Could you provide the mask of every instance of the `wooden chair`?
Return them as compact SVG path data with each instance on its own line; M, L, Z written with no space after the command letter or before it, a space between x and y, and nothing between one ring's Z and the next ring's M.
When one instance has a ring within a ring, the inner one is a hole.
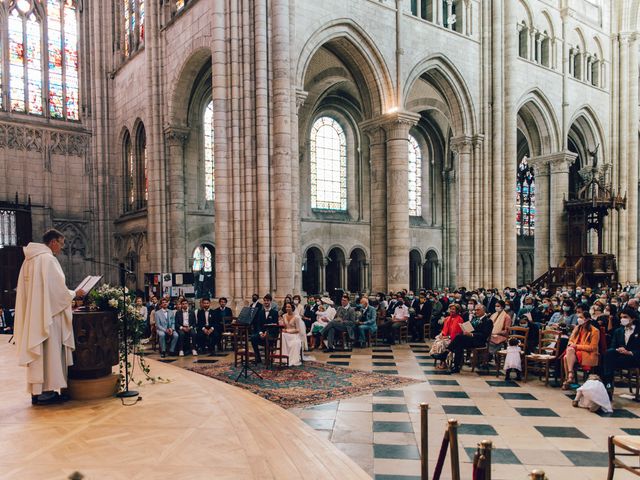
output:
M352 348L350 339L347 332L343 331L340 336L337 337L335 341L335 346L339 346L344 350L349 350Z
M282 353L282 336L283 326L275 324L268 324L264 326L270 329L278 328L278 334L275 341L267 336L265 343L265 362L268 368L273 368L274 360L278 360L280 368L286 359L286 366L289 367L289 356Z
M227 323L226 320L223 324L223 332L221 338L222 345L224 352L228 349L230 350L234 349L235 339L235 334L236 330L235 327L235 323ZM235 322L235 320L232 321Z
M403 326L402 324L398 330L397 328L397 339L399 344L404 343L408 343L409 335L408 325L405 323Z
M617 435L608 437L608 456L609 464L607 480L613 480L616 467L617 468L621 468L630 472L640 477L640 467L625 464L622 460L616 457L640 457L640 436ZM616 446L628 453L617 453L616 455L615 448Z
M475 372L476 367L480 366L480 361L479 361L481 357L486 359L488 352L488 348L486 344L485 346L472 348L467 349L467 351L470 355L471 369L472 372Z
M246 356L247 360L256 357L252 349L249 339L249 326L234 324L234 366L238 367L238 360L244 361Z
M426 341L431 338L431 326L430 322L426 322L423 326L423 337L424 341Z
M635 401L640 401L640 367L632 367L630 368L622 368L617 370L620 374L626 381L629 389L629 393L635 395ZM634 391L634 386L635 388L635 394Z
M544 372L545 380L545 385L549 385L549 374L551 366L557 362L558 358L560 336L560 332L556 330L548 330L541 331L537 353L532 353L525 356L524 369L524 382L527 382L529 369L538 370L540 380L542 377L542 372Z
M525 350L528 340L529 328L525 327L518 327L514 326L510 328L509 339L513 338L517 338L519 340L522 347L521 352L522 362L524 365ZM508 350L504 349L496 352L495 362L496 360L496 377L498 377L501 369L502 359L504 356L506 359L507 351Z

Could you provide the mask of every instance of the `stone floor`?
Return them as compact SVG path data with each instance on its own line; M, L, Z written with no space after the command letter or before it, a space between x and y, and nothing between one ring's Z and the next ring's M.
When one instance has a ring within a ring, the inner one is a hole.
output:
M550 480L601 480L607 477L607 436L614 434L640 434L640 404L616 395L613 415L598 415L571 406L572 392L564 392L557 386L546 386L536 378L531 377L529 382L505 382L503 377L496 377L495 370L472 373L466 366L460 374L452 375L436 370L426 344L404 344L391 347L379 347L327 354L316 351L308 353L311 358L330 364L421 379L422 383L305 408L295 408L289 410L354 460L376 480L418 480L420 473L420 403L429 403L429 470L432 474L448 419L455 418L459 423L459 456L461 463L461 478L471 478L471 461L477 445L483 438L493 441L493 480L525 480L533 469L542 468ZM165 359L168 364L185 365L196 361L209 363L228 360L218 357L201 356L197 358L187 357ZM615 480L638 478L622 471L616 471ZM451 479L448 456L442 478ZM628 392L625 388L618 388L616 394Z
M471 478L471 461L477 445L483 438L493 441L493 478L509 480L526 479L533 469L543 468L550 480L601 480L607 477L607 437L612 434L640 434L640 404L616 396L613 415L600 415L572 407L570 395L556 387L547 387L536 378L526 383L505 382L503 377L496 378L495 371L471 373L467 366L461 374L449 375L436 370L425 345L407 344L327 354L312 352L317 360L347 367L383 372L422 379L424 383L307 408L290 410L327 438L359 464L377 480L418 480L420 472L420 421L419 404L429 403L429 460L432 473L448 419L455 418L459 423L459 441L462 478ZM615 479L637 478L618 470ZM447 458L444 478L450 478L450 472ZM625 389L619 388L616 393L624 393Z

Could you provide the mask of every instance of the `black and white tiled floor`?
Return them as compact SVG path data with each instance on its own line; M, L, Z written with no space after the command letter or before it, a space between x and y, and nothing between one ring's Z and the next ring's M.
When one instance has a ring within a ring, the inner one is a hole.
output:
M640 434L640 404L616 396L614 415L598 415L571 406L571 397L557 388L547 387L536 379L526 382L506 382L492 371L471 373L466 367L461 374L451 375L435 369L427 347L419 344L389 346L327 354L312 352L316 360L352 368L411 377L424 381L419 384L291 411L327 438L356 461L377 480L418 480L420 473L420 420L419 405L424 402L429 404L429 459L432 472L448 419L455 418L459 421L459 453L462 464L462 478L471 478L471 462L478 443L485 438L493 441L493 478L508 480L526 479L533 469L542 468L551 480L600 480L606 478L607 452L607 437L612 434ZM615 479L638 478L617 470ZM448 458L442 478L450 478Z

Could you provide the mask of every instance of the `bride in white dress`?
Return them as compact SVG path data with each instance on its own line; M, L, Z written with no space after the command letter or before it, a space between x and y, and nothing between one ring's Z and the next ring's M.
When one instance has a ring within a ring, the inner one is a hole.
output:
M288 356L290 366L297 366L301 365L301 353L302 345L299 327L300 323L300 318L295 312L291 303L286 303L284 307L286 312L282 315L280 322L283 327L282 336L282 354Z

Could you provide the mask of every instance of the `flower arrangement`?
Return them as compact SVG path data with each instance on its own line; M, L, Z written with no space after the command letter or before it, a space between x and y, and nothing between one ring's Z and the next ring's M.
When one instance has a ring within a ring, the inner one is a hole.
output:
M127 288L116 287L105 284L89 292L89 310L112 311L117 312L119 327L119 367L120 387L121 391L126 387L124 374L125 368L129 367L130 379L137 385L141 385L143 380L135 380L132 359L138 362L146 381L154 383L165 380L160 377L154 377L150 375L150 369L145 360L144 356L139 353L142 349L141 344L145 328L145 319L134 306L134 297ZM127 326L127 336L124 335L125 319ZM129 358L125 355L125 351L133 355Z

